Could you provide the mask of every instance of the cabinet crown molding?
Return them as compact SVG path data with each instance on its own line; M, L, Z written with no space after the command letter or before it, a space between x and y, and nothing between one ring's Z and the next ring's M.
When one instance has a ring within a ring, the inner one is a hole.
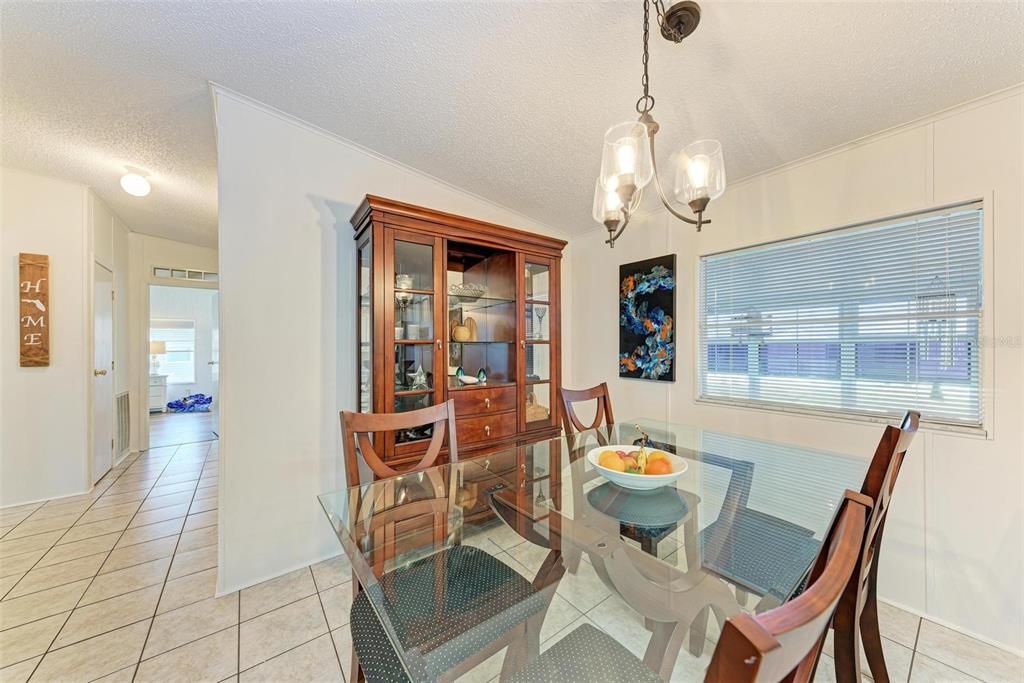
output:
M559 257L567 242L563 240L403 202L375 195L367 194L349 221L358 236L375 221L393 226L470 240L475 242L507 247L540 255Z

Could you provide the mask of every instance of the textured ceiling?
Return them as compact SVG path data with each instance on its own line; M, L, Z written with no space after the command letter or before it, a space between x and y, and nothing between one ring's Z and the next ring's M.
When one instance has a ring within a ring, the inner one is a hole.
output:
M134 230L204 244L216 242L216 151L207 80L217 82L569 233L592 229L590 202L604 128L632 116L639 89L641 2L401 2L371 3L3 2L0 26L4 163L90 184ZM699 30L680 47L652 35L651 78L662 155L696 138L715 137L723 141L730 178L740 178L1024 80L1024 5L1020 2L745 3L708 1ZM149 172L154 192L142 200L125 195L116 184L126 165Z

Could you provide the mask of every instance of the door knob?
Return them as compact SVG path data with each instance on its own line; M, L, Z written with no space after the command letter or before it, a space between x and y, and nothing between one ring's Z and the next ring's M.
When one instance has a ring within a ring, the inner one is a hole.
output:
M107 375L107 371L105 369L103 370L98 370L94 369L94 376L103 376Z

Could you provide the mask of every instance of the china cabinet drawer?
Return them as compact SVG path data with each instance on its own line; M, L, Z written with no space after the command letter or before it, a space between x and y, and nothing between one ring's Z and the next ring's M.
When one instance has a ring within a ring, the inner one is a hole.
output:
M514 411L499 414L457 419L456 426L459 445L474 443L504 437L515 434L517 430L517 415Z
M166 386L167 375L149 375L149 386L151 387Z
M511 386L505 387L451 390L448 397L454 401L456 417L483 414L494 414L516 409L516 386Z

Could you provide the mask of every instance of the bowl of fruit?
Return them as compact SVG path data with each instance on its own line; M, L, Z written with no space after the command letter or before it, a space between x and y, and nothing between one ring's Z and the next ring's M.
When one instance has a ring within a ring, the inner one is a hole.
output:
M587 459L596 470L611 482L625 488L636 490L653 490L673 483L687 470L687 461L678 455L664 451L636 445L609 445L591 449L587 454Z

